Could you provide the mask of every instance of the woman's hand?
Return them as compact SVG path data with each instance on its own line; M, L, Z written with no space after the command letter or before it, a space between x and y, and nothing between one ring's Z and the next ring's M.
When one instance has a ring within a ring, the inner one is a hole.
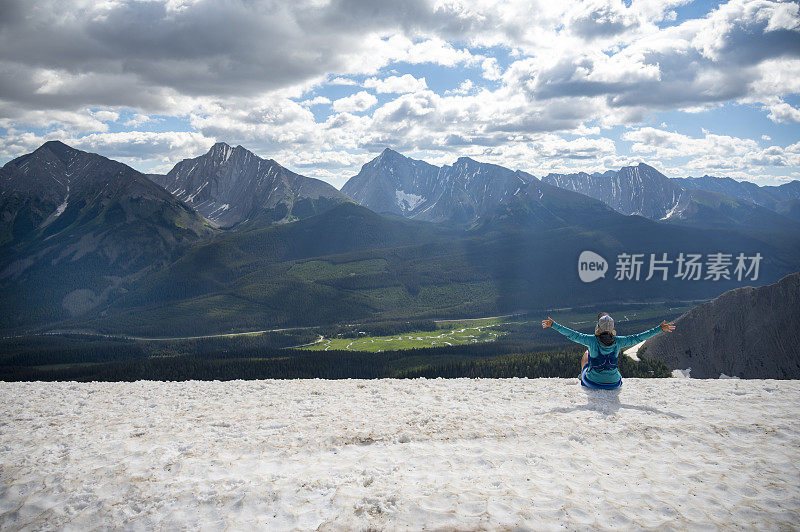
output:
M667 332L672 332L674 331L676 327L675 328L674 322L669 322L663 321L660 325L662 331Z
M542 327L544 328L551 327L553 324L553 319L549 317L548 318L542 321Z

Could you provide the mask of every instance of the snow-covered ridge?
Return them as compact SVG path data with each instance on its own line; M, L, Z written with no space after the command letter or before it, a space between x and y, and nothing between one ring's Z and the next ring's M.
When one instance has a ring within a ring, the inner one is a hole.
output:
M574 379L419 379L411 380L284 380L216 382L52 383L0 383L0 528L258 529L262 530L455 529L714 529L721 528L794 529L800 516L797 482L800 474L800 381L626 379L621 392L583 391Z

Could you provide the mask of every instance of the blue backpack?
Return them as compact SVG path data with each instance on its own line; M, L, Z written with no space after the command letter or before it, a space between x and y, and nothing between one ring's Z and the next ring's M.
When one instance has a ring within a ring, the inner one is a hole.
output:
M615 350L615 352L607 355L598 351L598 357L595 358L589 357L589 362L590 368L597 370L613 370L618 368L618 357Z
M615 349L611 354L605 354L601 352L599 347L597 351L598 355L594 360L590 355L589 360L590 368L600 371L603 370L613 370L618 368L618 354L619 350ZM613 340L607 345L598 337L598 342L606 347L609 347L614 344L615 340L611 337Z

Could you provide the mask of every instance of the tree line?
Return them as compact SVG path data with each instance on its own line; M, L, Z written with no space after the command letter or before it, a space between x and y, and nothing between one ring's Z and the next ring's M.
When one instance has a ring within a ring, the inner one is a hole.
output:
M577 377L577 366L583 348L570 346L532 350L532 346L516 345L512 343L493 343L414 349L377 353L342 351L304 351L257 344L258 339L250 345L241 345L234 349L214 347L215 342L209 342L206 349L187 354L168 349L160 353L149 351L153 347L125 341L113 342L98 340L93 347L82 351L74 345L60 351L54 348L26 361L14 355L0 356L0 380L13 381L120 381L157 380L161 381L308 378L339 379L467 377L473 378L528 377ZM621 356L620 369L625 377L668 377L671 371L662 363L645 359L637 363ZM104 351L113 348L114 358L102 359Z

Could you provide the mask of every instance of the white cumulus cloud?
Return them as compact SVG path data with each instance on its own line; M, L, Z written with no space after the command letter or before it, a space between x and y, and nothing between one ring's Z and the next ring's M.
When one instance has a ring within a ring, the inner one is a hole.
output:
M333 109L337 112L362 112L374 106L378 101L376 97L366 91L361 91L352 95L342 98L333 101Z
M381 79L375 77L367 78L362 86L373 89L378 93L389 93L400 94L411 93L427 89L427 84L425 78L416 78L410 74L405 74L401 76L391 76Z

